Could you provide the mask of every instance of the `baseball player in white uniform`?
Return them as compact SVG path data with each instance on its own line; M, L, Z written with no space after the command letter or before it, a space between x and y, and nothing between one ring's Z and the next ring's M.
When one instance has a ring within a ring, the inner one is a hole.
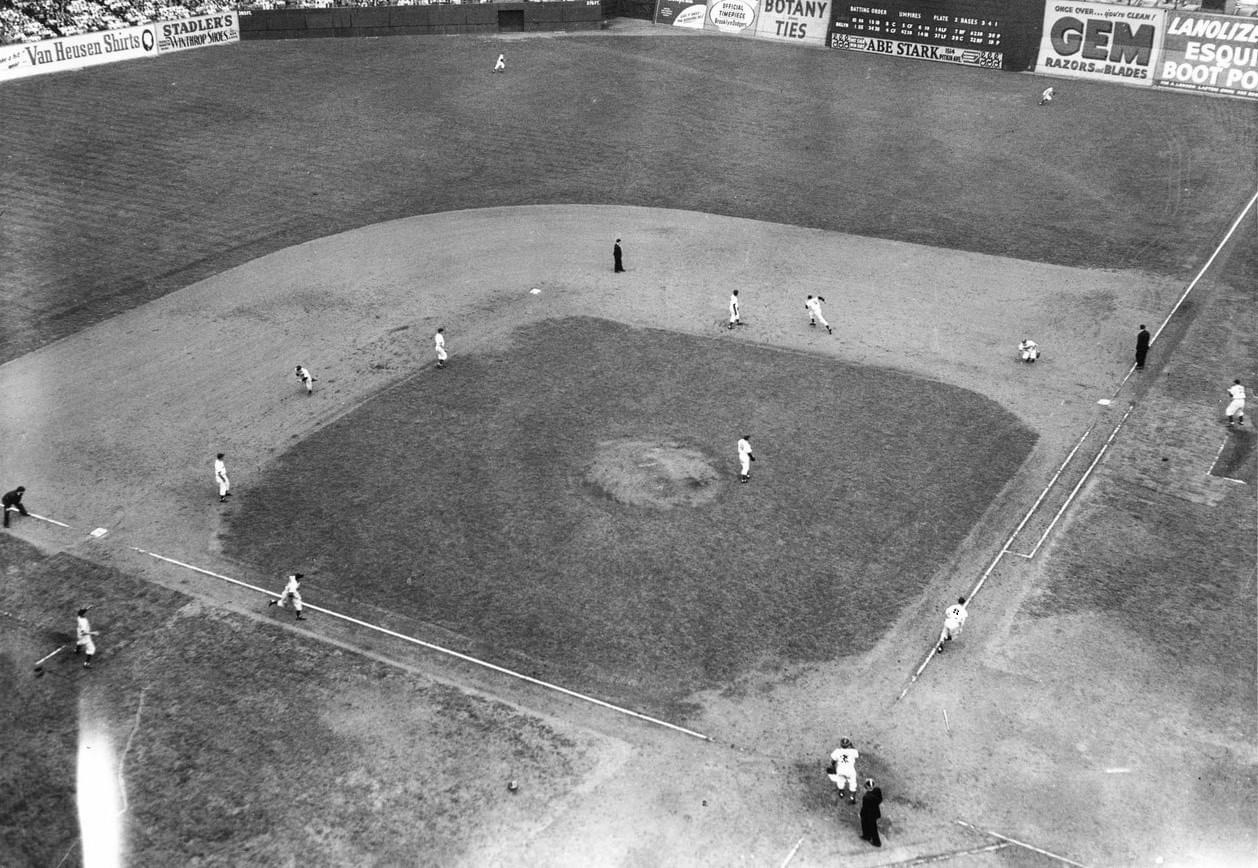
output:
M737 447L740 466L740 482L745 483L749 481L750 471L750 463L755 460L749 440L750 435L744 435L738 442Z
M437 361L437 368L444 368L448 356L445 345L444 331L444 327L439 327L434 336L434 345Z
M1042 91L1039 101L1039 105L1042 106L1052 101L1055 95L1055 87L1049 86Z
M1028 363L1033 363L1039 358L1040 352L1037 343L1027 337L1021 341L1018 346L1019 355L1022 361Z
M832 330L822 314L821 307L821 303L825 301L824 297L818 296L808 295L806 300L805 307L808 312L810 321L810 327L815 327L818 322L825 327L828 333L832 334Z
M224 502L230 494L230 483L225 465L223 453L218 453L214 462L214 466L215 478L218 485L220 502Z
M733 290L730 297L728 306L729 310L729 320L728 329L733 330L736 325L741 325L738 290Z
M500 53L492 71L496 73L502 72L505 73L505 54Z
M81 651L85 653L84 668L90 668L92 657L97 652L92 637L99 633L92 630L87 616L88 608L82 608L78 610L76 622L76 654Z
M857 787L857 776L855 764L859 754L850 739L842 737L840 747L831 752L831 765L827 770L827 775L837 787L838 798L842 798L842 793L846 784L849 791L849 801L855 804Z
M295 367L295 375L306 388L308 395L313 393L313 383L315 379L311 374L307 368L300 364Z
M300 573L288 575L286 585L278 599L269 601L268 606L277 606L284 608L287 601L292 600L297 620L305 620L302 610L302 601L299 589L300 585L300 580L304 575Z
M1228 426L1233 426L1233 417L1237 416L1237 424L1244 425L1245 390L1239 379L1235 379L1232 385L1227 390L1230 400L1225 412Z
M961 633L968 615L966 607L966 598L963 596L958 598L957 602L946 609L944 625L940 635L936 651L943 654L945 642L950 641Z

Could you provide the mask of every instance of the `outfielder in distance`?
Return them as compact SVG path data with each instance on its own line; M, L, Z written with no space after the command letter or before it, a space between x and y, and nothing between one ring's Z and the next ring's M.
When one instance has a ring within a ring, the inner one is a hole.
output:
M230 487L230 482L225 465L224 457L224 453L217 453L214 463L215 478L218 485L220 502L225 502L227 497L231 496Z
M845 784L849 791L849 802L854 804L856 800L857 778L855 763L859 754L850 739L845 737L841 739L840 746L833 751L830 757L831 761L827 769L827 775L837 788L836 802L841 799Z
M937 653L943 654L944 649L944 643L950 641L961 633L968 615L966 607L966 597L960 596L956 603L948 607L945 612L945 620L936 649Z
M732 330L738 325L742 325L740 314L740 307L739 294L738 290L733 290L730 297L728 305L729 313L729 319L728 328Z
M434 348L437 360L436 368L441 369L445 367L448 356L445 345L444 328L439 326L434 336Z
M96 650L92 636L99 635L98 631L93 631L87 616L89 608L85 607L78 610L76 621L76 654L82 650L85 654L84 668L91 668L91 662Z
M300 585L300 580L304 575L300 573L288 575L286 585L278 599L269 601L267 606L277 606L284 609L287 601L291 599L296 615L296 620L307 620L302 613L303 605L299 589Z
M826 329L828 333L832 334L832 329L822 314L821 309L821 303L825 301L824 297L819 296L808 295L805 304L805 308L809 313L810 327L815 327L819 321Z
M1227 425L1233 427L1233 417L1235 416L1237 420L1236 424L1243 425L1244 421L1245 400L1246 396L1244 387L1239 379L1234 379L1233 384L1227 390L1230 400L1225 412Z
M313 390L313 383L315 379L304 365L298 364L295 369L295 376L305 387L308 395L312 394Z
M749 440L750 435L748 434L739 439L737 446L740 465L740 483L745 483L749 482L750 472L750 463L755 460Z

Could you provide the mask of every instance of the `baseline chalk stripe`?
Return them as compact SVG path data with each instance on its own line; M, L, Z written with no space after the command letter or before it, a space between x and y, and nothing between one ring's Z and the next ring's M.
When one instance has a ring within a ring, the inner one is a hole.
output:
M347 615L303 602L303 608L329 616L481 667L591 704L708 742L714 741L709 736L563 687L495 664L357 619ZM187 563L130 545L132 550L159 560L275 598L281 596L272 591Z
M1035 556L1075 497L1090 477L1092 473L1112 444L1117 435L1135 408L1135 404L1130 404L1127 410L1112 431L1106 441L1071 492L1029 554L1020 556L1030 559Z
M1214 262L1223 248L1227 245L1238 228L1258 200L1258 190L1256 190L1234 219L1222 239L1186 287L1165 318L1150 338L1150 347L1154 344L1171 319ZM1134 361L1110 398L1115 398L1136 370Z
M1080 868L1088 868L1085 864L1070 859L1001 834L986 830L961 820L955 820L959 825L988 836L1004 841L1066 864Z
M31 512L32 513L28 513L29 517L33 518L68 529L72 529L71 526L62 522Z

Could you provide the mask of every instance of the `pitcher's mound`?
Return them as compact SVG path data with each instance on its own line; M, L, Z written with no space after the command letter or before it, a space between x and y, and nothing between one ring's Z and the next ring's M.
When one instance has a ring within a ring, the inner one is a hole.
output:
M679 443L622 439L599 442L595 459L585 478L615 501L635 506L669 509L678 506L700 506L713 500L718 494L718 474L707 457L699 450Z

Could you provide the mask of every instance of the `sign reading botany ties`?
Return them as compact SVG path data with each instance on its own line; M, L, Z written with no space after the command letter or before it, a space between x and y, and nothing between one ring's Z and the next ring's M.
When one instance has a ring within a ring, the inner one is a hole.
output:
M1155 8L1118 5L1050 1L1045 4L1043 32L1036 70L1065 76L1144 86L1152 86L1155 59L1159 49L1165 22L1165 10Z
M760 38L789 41L803 44L818 45L824 44L830 16L830 0L762 0L762 7L757 21L755 35Z

